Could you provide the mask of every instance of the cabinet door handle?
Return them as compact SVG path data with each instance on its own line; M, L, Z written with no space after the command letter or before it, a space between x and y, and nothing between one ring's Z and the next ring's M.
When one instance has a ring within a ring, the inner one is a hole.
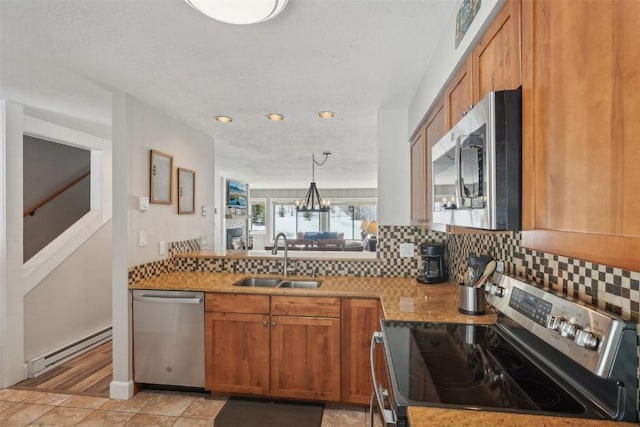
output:
M268 326L268 321L266 320L263 321L263 326L266 326L264 327Z
M277 324L277 322L273 321L272 324L272 325L274 328Z

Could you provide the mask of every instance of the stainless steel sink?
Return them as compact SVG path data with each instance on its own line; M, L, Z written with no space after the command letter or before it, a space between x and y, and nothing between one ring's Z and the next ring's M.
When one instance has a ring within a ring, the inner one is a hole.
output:
M248 277L234 283L233 286L254 287L276 287L279 283L283 280L279 278L270 278L252 277Z
M276 288L306 288L304 289L319 288L323 282L313 280L283 280Z

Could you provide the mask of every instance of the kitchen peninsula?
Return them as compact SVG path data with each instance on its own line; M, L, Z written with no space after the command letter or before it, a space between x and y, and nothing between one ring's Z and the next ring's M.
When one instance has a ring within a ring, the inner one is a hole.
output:
M434 285L419 285L413 278L320 276L313 279L323 282L318 289L296 289L241 287L232 285L247 277L271 277L265 274L224 272L216 273L197 271L177 271L131 284L130 289L179 290L205 291L205 301L213 304L205 309L208 315L223 315L214 313L218 309L213 307L228 298L232 301L266 302L266 309L254 309L264 314L225 314L229 316L261 316L266 320L270 316L274 329L283 326L285 318L299 320L306 316L317 316L313 311L319 309L325 314L322 318L331 318L338 324L336 334L329 334L326 339L338 339L340 356L337 369L341 384L336 398L315 398L321 400L360 404L365 404L370 392L371 379L368 371L369 341L372 332L379 328L378 318L382 315L386 320L478 324L493 324L496 320L496 314L489 309L485 315L471 316L458 312L458 287L449 283ZM486 411L475 411L417 406L409 406L409 419L412 427L427 425L444 426L454 425L461 417L478 420L479 424L525 425L533 420L531 415ZM535 416L536 422L549 426L560 426L621 425L599 420L586 420L582 418ZM241 259L249 263L251 258L249 253L220 253L200 252L181 256L184 261L220 259L228 260ZM283 308L297 310L294 316L276 315L275 311ZM292 276L287 279L309 280L309 276ZM207 365L208 369L218 365L215 359L212 364ZM271 331L272 340L279 333ZM349 390L357 392L349 396Z

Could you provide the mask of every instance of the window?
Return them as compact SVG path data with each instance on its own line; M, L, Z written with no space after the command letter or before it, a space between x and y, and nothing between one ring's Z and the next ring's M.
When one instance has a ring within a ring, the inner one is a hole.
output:
M377 218L377 206L375 202L362 202L363 204L353 201L343 203L339 201L334 203L331 209L329 221L329 231L343 233L345 239L359 240L362 239L360 227L361 222L364 218L369 221L373 220Z
M296 209L293 201L291 202L274 202L273 206L274 218L273 237L282 232L289 238L296 238Z
M266 199L252 199L250 204L251 226L251 231L253 232L266 233Z
M363 219L372 220L377 219L377 207L376 200L334 200L329 213L311 212L297 212L293 201L278 201L273 203L273 230L272 239L281 232L291 239L297 238L297 233L324 231L343 233L346 240L362 240L360 225Z

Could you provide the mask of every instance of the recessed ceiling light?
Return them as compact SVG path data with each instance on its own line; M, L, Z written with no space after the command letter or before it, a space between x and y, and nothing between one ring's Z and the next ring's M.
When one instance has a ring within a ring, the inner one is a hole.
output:
M219 122L225 123L229 123L233 121L232 117L228 116L215 116L215 120L216 120Z
M275 121L281 121L285 118L284 117L282 114L276 113L269 113L271 114L267 114L266 117L268 120Z
M333 118L337 115L334 112L330 111L321 111L317 113L320 118Z

